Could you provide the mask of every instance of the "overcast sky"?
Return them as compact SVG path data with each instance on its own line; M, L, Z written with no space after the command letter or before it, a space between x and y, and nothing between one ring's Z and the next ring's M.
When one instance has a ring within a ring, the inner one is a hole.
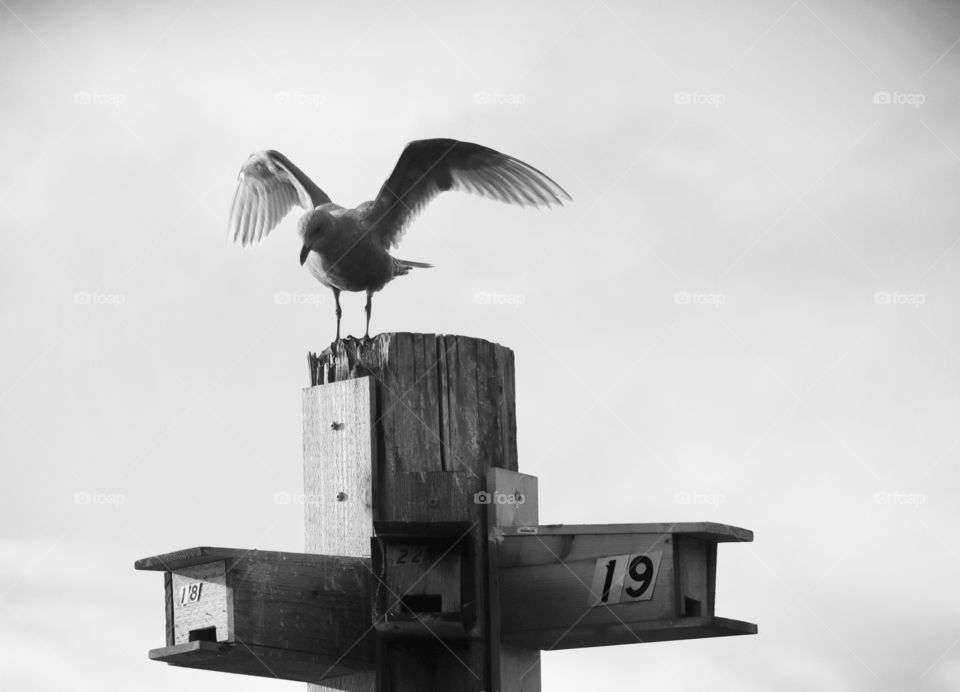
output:
M511 347L516 353L520 470L538 476L543 524L714 520L755 530L755 544L720 546L717 614L760 623L760 636L544 653L543 690L648 689L684 691L943 691L960 689L960 508L960 329L957 321L960 10L950 2L535 2L429 3L24 2L0 0L0 325L0 443L4 493L0 508L0 687L12 690L294 690L304 685L174 668L147 661L146 651L164 644L162 578L131 569L135 558L201 544L298 551L303 547L302 507L274 499L302 489L300 395L306 380L305 353L328 345L335 329L331 295L299 266L295 216L252 251L225 244L226 218L239 167L251 152L270 147L286 154L342 205L371 199L410 139L450 137L483 143L540 167L568 190L575 200L561 210L525 210L462 194L442 195L416 220L396 255L437 265L398 280L376 297L372 330L476 335ZM363 296L344 294L344 331L363 334Z

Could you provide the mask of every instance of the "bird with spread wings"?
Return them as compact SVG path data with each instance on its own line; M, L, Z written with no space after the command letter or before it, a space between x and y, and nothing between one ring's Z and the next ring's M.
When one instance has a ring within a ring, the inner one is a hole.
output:
M408 143L376 198L349 210L336 204L292 162L277 151L267 150L250 155L241 170L230 214L229 233L235 242L245 245L258 242L268 235L296 205L307 211L299 220L298 230L303 242L299 260L319 282L333 290L336 306L337 327L335 345L340 342L340 291L366 292L366 341L369 337L372 295L393 279L406 274L413 268L429 268L430 264L397 259L388 250L398 245L407 226L421 209L440 193L454 188L509 203L550 207L572 199L567 192L549 177L524 162L481 145L450 139L428 139Z

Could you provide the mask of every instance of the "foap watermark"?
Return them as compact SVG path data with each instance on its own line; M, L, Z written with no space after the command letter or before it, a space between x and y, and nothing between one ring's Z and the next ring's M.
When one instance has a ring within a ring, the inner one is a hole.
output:
M82 291L74 293L73 300L74 304L79 305L102 305L118 308L126 303L126 296L121 293L111 293L96 291L92 292Z
M481 491L474 494L473 499L474 503L480 505L521 505L525 503L525 496L521 493L505 493L497 491L491 492Z
M126 503L126 495L119 493L110 493L98 491L79 490L73 494L73 503L77 505L86 506L107 506L119 509L119 507Z
M311 106L318 109L325 102L325 98L323 94L298 91L282 91L278 92L273 95L273 102L278 105L289 106Z
M685 91L676 91L673 96L674 103L678 105L694 105L711 106L718 110L726 101L726 95L722 93L710 93L698 91L691 92Z
M873 294L873 300L876 305L910 306L917 309L926 303L926 296L922 293L908 293L897 291L879 291Z
M325 294L311 293L302 293L298 291L291 292L283 291L279 291L274 294L274 303L278 305L305 305L317 308L327 300Z
M277 505L295 505L299 506L310 505L319 505L321 499L319 495L312 494L308 494L301 492L278 491L273 494L273 503Z
M520 93L507 93L483 91L479 91L473 94L473 102L478 105L503 105L519 107L525 104L526 98L524 94Z
M926 101L925 93L914 93L895 91L880 90L873 94L873 103L877 105L911 106L918 110Z
M725 496L721 494L695 491L679 491L674 494L673 498L674 504L681 505L711 506L717 508L726 502Z
M78 91L73 94L73 103L76 105L111 106L117 108L121 107L127 100L125 94L113 93L104 93L96 91Z
M509 306L518 308L527 302L524 294L516 293L507 293L483 291L474 293L473 302L478 305L486 305Z
M902 493L895 491L879 491L874 494L873 498L874 504L888 506L911 506L918 509L927 502L924 494L918 493Z
M676 305L691 305L710 306L717 309L726 303L726 298L724 294L720 293L713 293L698 291L679 291L674 294L673 301Z

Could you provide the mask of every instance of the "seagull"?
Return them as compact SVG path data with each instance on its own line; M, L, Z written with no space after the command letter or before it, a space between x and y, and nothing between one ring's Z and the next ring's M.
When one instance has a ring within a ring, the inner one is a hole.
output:
M335 299L337 324L335 347L340 343L341 291L366 292L366 329L364 339L368 341L373 294L397 277L417 268L431 268L430 264L399 259L391 255L389 249L397 246L410 222L439 193L455 189L522 206L562 206L564 199L573 200L556 182L529 164L484 146L468 142L440 138L414 141L407 145L375 198L349 210L336 204L288 158L273 149L253 153L242 166L229 217L229 236L244 246L263 240L296 205L307 211L299 218L298 231L302 241L300 261L319 282L332 290Z

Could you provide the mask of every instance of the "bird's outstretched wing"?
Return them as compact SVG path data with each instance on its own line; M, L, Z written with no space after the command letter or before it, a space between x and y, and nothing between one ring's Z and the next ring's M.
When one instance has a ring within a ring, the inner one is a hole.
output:
M384 248L398 244L406 227L416 214L439 193L453 189L459 189L509 203L538 206L562 205L562 199L571 199L568 193L553 180L535 168L519 160L478 144L448 139L430 139L410 142L402 153L393 171L382 187L373 203L366 211L366 216L377 239Z
M228 234L234 241L245 245L260 241L273 230L294 206L301 206L308 211L330 201L329 197L283 155L274 150L264 150L251 155L244 164L238 176L239 181L230 212Z

